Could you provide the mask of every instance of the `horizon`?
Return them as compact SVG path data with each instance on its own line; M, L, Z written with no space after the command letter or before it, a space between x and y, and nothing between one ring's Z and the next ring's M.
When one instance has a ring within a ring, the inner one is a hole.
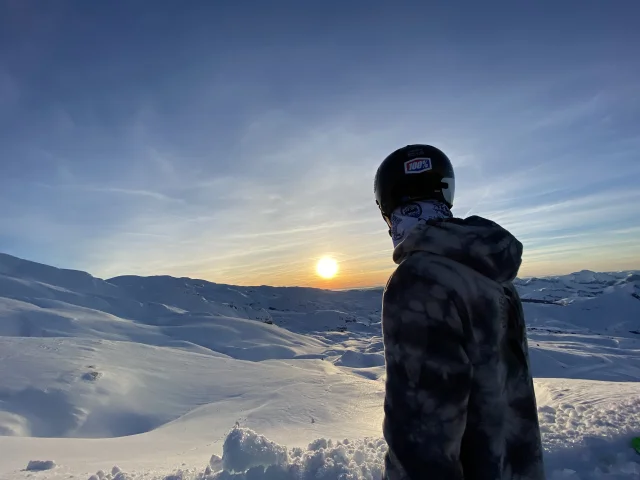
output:
M263 287L274 288L308 288L335 291L342 291L365 290L384 289L386 285L382 284L356 287L336 288L332 288L320 286L280 285L258 284L230 284L223 282L215 282L206 279L194 277L181 277L160 273L148 275L133 275L125 273L108 277L99 277L94 275L89 271L66 268L65 266L44 264L25 258L17 257L0 251L0 261L3 255L9 256L21 262L25 262L37 265L46 269L53 268L57 270L83 273L87 273L97 280L108 282L114 279L131 276L143 278L156 277L168 277L176 279L186 279L194 281L202 281L212 283L218 285L224 285L248 288L259 288ZM622 273L633 274L640 273L640 269L617 270L607 271L596 271L585 269L564 274L535 276L524 276L518 275L515 280L525 281L531 279L549 278L550 277L556 278L589 273L609 275L613 275Z
M106 3L6 1L0 7L0 252L43 264L84 271L103 279L121 275L170 275L235 285L306 286L333 289L382 287L393 270L392 245L373 198L373 176L379 164L392 150L413 143L433 143L450 157L456 171L455 216L482 215L509 229L525 246L519 277L562 275L582 271L640 270L640 64L636 59L640 33L634 24L640 5L626 0L613 5L573 1L519 6L502 0L488 5L388 4L370 1L365 9L331 2L320 5L281 1L267 6L255 1L248 16L240 6L194 1L187 7L160 0L152 7L120 1ZM328 255L339 261L339 275L327 280L315 275L316 261Z

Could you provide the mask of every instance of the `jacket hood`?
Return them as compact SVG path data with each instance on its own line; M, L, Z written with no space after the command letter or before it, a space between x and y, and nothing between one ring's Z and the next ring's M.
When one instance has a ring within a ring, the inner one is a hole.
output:
M517 275L522 259L523 246L512 234L494 222L477 216L473 216L466 219L457 218L437 220L421 221L394 250L393 257L395 263L399 264L412 254L420 251L443 256L472 268L487 277L500 283L513 281Z

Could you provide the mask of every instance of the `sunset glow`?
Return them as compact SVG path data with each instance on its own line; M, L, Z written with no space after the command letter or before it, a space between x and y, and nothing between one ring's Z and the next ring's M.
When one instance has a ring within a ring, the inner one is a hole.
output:
M338 264L336 260L332 258L328 257L324 257L317 262L316 270L317 274L323 278L328 279L334 278L338 271Z

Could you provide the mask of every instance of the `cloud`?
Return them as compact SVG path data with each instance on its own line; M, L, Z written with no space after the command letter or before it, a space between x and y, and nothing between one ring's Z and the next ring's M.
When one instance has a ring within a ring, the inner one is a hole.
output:
M440 147L452 158L457 172L456 215L486 215L507 227L526 244L523 271L558 273L578 266L637 265L632 239L638 234L640 165L637 161L640 137L637 131L637 73L621 52L633 53L632 48L601 43L612 36L599 17L578 24L585 34L579 42L566 42L566 17L551 20L560 29L531 43L526 24L508 29L489 12L482 33L474 17L453 35L437 20L426 29L421 16L403 18L402 29L421 26L410 42L393 27L380 31L375 12L365 19L358 9L348 9L310 36L307 19L314 17L308 9L283 13L268 9L239 32L218 12L160 12L158 19L171 17L172 36L151 21L140 31L122 23L123 16L104 8L89 49L79 33L93 14L75 15L73 10L20 17L31 25L48 24L45 34L14 36L10 58L0 75L0 115L5 128L0 146L0 203L0 249L43 261L53 258L102 276L131 273L199 276L221 282L343 286L383 284L392 268L390 240L373 200L372 183L377 164L391 151L408 143L427 142ZM319 281L313 273L314 260L329 252L341 262L342 277L329 284ZM403 17L396 9L385 14L393 18Z
M106 195L123 200L122 209L104 231L78 248L86 268L104 277L127 273L196 276L226 283L322 285L313 275L314 260L329 252L341 260L344 286L382 284L393 267L388 236L372 199L372 179L378 162L399 143L393 141L394 129L373 125L372 130L358 134L353 120L328 118L305 124L279 114L277 125L265 120L266 132L262 137L254 122L249 129L259 142L250 142L234 160L239 164L225 167L220 175L215 162L195 178L177 158L158 149L158 145L139 145L140 151L151 152L136 168L158 172L158 184L164 191L135 187L146 182L142 174L127 179L128 187L93 184L55 184L48 187L75 193L76 198L96 199ZM620 232L633 217L638 195L634 189L601 186L590 194L587 185L603 180L614 182L622 173L609 170L595 177L586 171L572 172L575 163L569 154L560 163L554 159L522 168L501 169L501 162L458 146L458 152L464 159L458 171L459 183L457 213L471 211L502 223L526 244L524 271L536 271L546 265L545 258L582 258L587 245L579 241L602 230L602 225L613 225L612 232ZM567 178L583 177L577 188ZM615 244L616 239L603 239L603 245ZM621 202L629 206L623 209L616 208Z
M173 198L165 194L153 191L132 189L104 186L76 184L61 184L51 185L37 182L36 185L47 188L62 190L73 190L86 193L87 195L94 194L109 194L125 196L141 197L166 202L184 203L184 199Z
M144 197L162 201L171 202L184 203L184 200L170 197L170 196L157 192L145 190L135 190L123 188L111 187L81 186L64 186L61 188L75 188L89 192L102 193L122 194L123 195Z

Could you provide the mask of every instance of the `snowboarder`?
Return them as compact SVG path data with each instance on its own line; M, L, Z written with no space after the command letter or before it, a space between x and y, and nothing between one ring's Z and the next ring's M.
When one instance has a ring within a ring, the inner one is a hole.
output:
M512 283L521 264L522 244L506 230L489 220L477 216L461 219L452 217L455 183L454 171L449 158L440 150L430 145L408 145L390 154L379 167L373 184L376 201L394 244L393 259L397 266L384 291L382 318L386 365L385 416L383 430L389 448L385 460L385 478L389 480L410 480L437 479L544 480L541 440L521 301Z

